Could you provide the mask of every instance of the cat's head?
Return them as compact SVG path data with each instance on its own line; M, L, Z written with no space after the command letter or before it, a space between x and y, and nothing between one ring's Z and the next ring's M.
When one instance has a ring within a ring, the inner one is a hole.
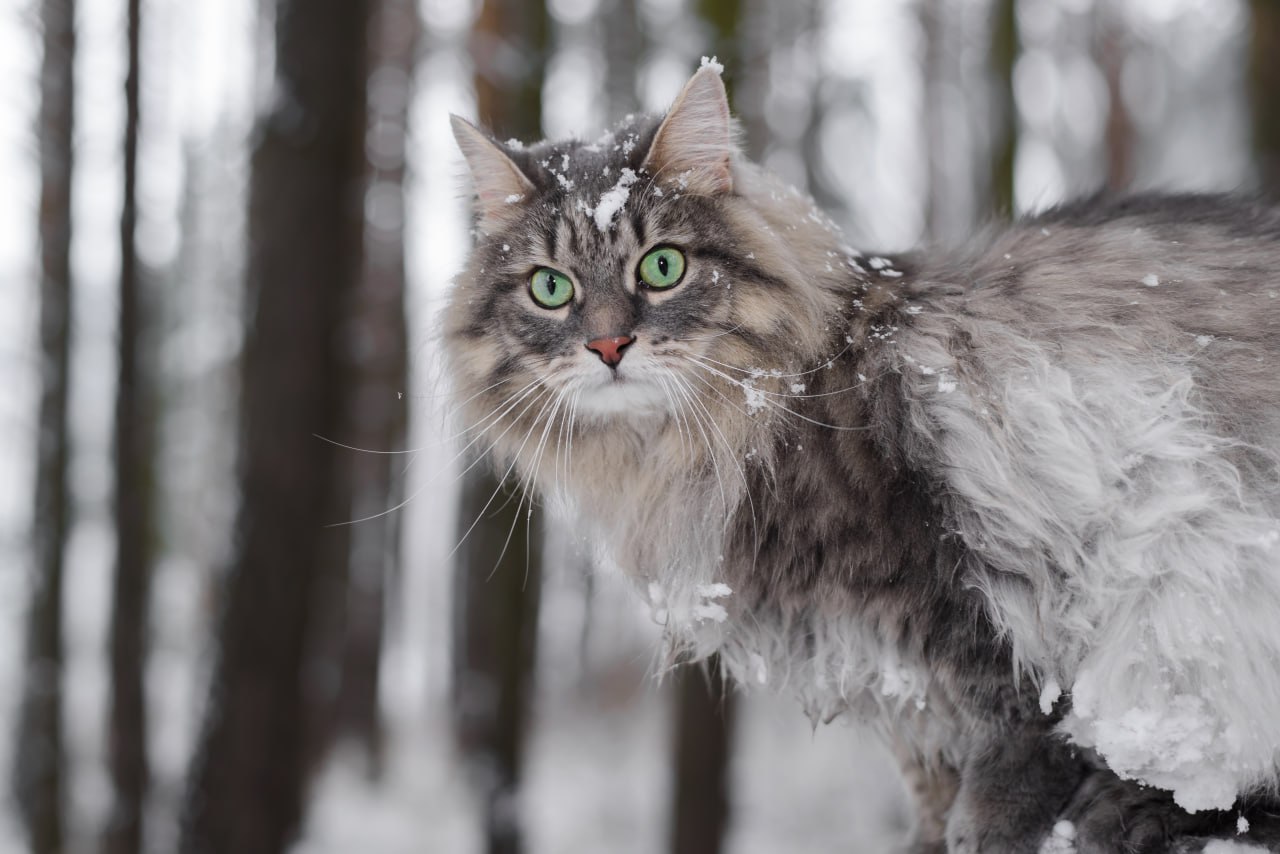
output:
M469 167L476 196L476 243L466 268L455 284L445 318L450 373L470 421L492 416L495 424L574 416L581 425L686 417L691 397L723 416L757 414L738 382L810 359L821 347L812 331L830 314L833 291L805 260L838 255L839 238L807 198L773 181L739 155L719 67L705 65L688 82L665 117L632 117L595 142L500 143L456 116L453 131ZM523 440L528 430L517 427L511 432Z

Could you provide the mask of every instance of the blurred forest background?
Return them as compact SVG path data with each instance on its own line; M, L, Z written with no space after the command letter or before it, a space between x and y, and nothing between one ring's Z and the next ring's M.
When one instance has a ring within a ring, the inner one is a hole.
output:
M887 757L850 726L811 727L786 699L728 691L700 670L654 676L655 628L620 579L596 572L577 534L521 503L473 458L448 416L433 329L442 297L469 244L467 192L447 113L477 118L503 139L596 133L629 111L664 109L703 54L721 59L749 153L817 197L863 249L957 242L981 223L1099 188L1270 189L1280 175L1280 7L1271 0L40 0L7 0L0 12L0 387L0 769L0 852L457 852L883 852L912 822Z

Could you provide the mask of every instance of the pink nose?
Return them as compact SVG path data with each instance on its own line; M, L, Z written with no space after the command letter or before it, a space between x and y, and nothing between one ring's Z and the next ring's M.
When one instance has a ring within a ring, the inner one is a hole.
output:
M619 336L608 338L601 338L590 341L585 345L588 349L596 352L604 363L611 367L616 367L622 359L623 349L632 344L636 339L632 336Z

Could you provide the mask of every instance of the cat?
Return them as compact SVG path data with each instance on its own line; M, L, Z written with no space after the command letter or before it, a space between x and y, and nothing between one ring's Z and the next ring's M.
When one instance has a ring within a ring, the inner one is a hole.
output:
M663 625L673 661L716 653L737 682L793 692L818 721L849 712L883 731L922 801L917 850L979 852L1196 850L1213 833L1265 841L1280 757L1280 273L1280 212L1259 203L1219 196L1148 196L1073 202L985 234L963 253L874 254L853 249L815 203L740 155L718 64L704 61L664 117L631 117L595 142L500 143L456 115L451 121L475 187L476 244L444 310L446 364L469 435L494 453L500 473L521 478L636 583Z

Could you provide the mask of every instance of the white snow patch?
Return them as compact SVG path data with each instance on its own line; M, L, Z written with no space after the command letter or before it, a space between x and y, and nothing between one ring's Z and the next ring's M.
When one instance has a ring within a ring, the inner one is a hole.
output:
M757 414L767 406L767 402L764 391L755 387L749 379L741 381L741 386L743 390L748 413L753 415Z
M706 56L701 56L700 68L709 68L718 74L723 74L724 66L718 62L717 57L713 56L709 58Z
M1237 822L1237 833L1242 834L1247 833L1250 828L1250 823L1243 815L1239 815Z
M619 178L613 187L602 195L594 210L593 217L598 230L602 233L606 233L609 229L616 214L625 204L629 196L631 186L636 182L637 178L635 171L629 168L623 168Z
M724 607L716 603L709 602L699 605L695 605L692 609L692 616L699 621L711 620L717 623L723 623L727 618L727 612Z
M1038 854L1075 854L1076 850L1075 841L1076 831L1072 821L1060 820L1054 826L1051 833L1040 846Z
M1211 840L1203 850L1203 854L1267 854L1267 849L1260 846L1248 844L1230 840Z
M732 589L727 585L723 583L711 583L713 584L699 585L696 589L697 594L705 599L713 599L726 598L732 594Z
M1056 678L1051 677L1044 685L1039 698L1039 706L1042 713L1048 715L1052 713L1055 704L1062 694L1062 690L1060 685Z
M1147 287L1157 287L1160 283L1158 276L1154 274L1148 274L1142 278L1142 284Z

